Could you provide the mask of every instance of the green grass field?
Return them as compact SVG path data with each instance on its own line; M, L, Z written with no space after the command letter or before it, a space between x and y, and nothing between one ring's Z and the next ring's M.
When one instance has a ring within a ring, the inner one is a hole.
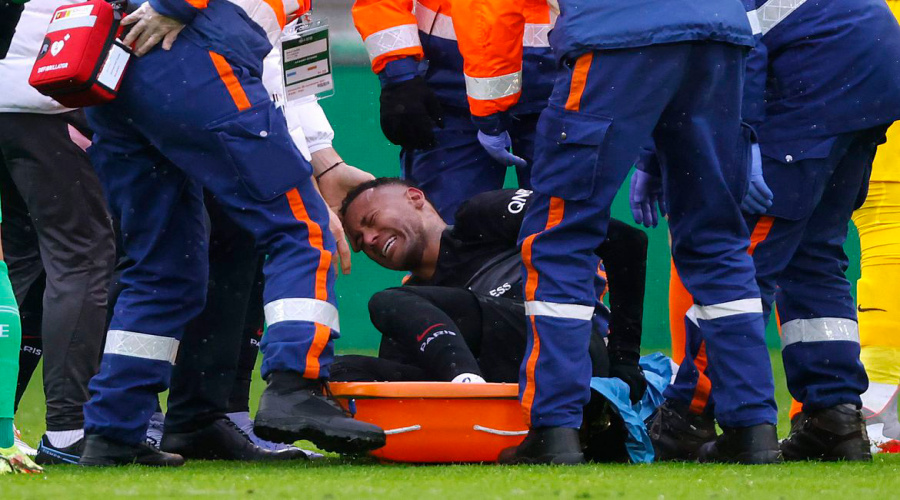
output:
M449 499L502 498L636 498L640 499L717 498L855 499L896 498L900 489L900 456L882 456L870 464L836 464L802 463L756 467L685 464L623 465L589 465L574 467L513 467L486 465L416 466L377 463L370 460L347 461L335 456L312 462L255 465L239 463L193 461L181 469L161 470L133 466L113 469L82 469L76 466L49 467L43 476L0 476L0 499L67 498L85 499L136 498L294 498L313 499L380 498L417 500L421 498ZM17 421L27 441L34 444L43 432L43 400L38 379L34 381L21 405ZM779 427L781 435L786 433L789 401L779 360L775 358L779 405L782 409ZM255 402L263 383L256 379L253 388Z

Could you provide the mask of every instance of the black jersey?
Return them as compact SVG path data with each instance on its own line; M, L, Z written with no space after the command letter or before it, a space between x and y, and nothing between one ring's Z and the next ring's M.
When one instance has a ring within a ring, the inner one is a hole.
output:
M506 189L486 192L476 195L462 205L455 214L456 224L449 227L442 233L440 251L434 275L428 280L412 277L406 285L446 286L467 288L479 294L523 300L520 268L521 260L518 248L517 239L532 192L524 189Z

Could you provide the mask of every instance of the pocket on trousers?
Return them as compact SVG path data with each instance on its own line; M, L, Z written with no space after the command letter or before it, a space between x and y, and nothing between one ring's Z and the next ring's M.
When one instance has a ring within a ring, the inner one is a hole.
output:
M239 180L253 198L263 201L271 200L298 186L305 179L311 176L312 169L309 163L304 159L291 138L284 118L277 110L271 102L263 102L211 125L206 128L215 134L223 149L224 155Z
M535 160L532 170L532 183L534 188L541 193L569 200L583 200L589 198L594 192L601 154L612 119L600 116L568 111L558 107L552 106L545 109L536 125L539 138L536 145Z

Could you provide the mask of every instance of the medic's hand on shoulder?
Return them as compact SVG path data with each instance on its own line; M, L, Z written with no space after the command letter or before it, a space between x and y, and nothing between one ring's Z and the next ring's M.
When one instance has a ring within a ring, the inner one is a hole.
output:
M427 149L435 146L434 126L443 128L443 111L439 101L434 93L427 85L423 77L418 75L418 64L413 57L405 57L387 63L378 76L382 86L380 101L381 126L385 137L393 143L409 149Z

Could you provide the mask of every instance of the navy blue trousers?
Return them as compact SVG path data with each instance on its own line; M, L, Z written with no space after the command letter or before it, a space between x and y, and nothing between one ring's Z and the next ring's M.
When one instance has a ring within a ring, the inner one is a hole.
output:
M774 387L768 352L765 345L762 307L751 258L747 254L749 235L737 204L748 187L749 134L742 129L740 115L745 49L718 43L683 43L587 53L568 63L556 82L550 103L539 119L532 180L535 198L520 233L529 333L527 356L520 373L520 392L525 414L533 427L578 427L589 396L590 365L587 351L595 293L596 247L605 239L612 201L644 145L655 141L669 210L674 262L695 302L692 315L706 341L710 359L709 373L718 403L717 416L723 426L742 426L776 422Z
M775 196L773 205L764 216L746 215L748 227L754 228L752 251L767 320L774 303L781 329L783 358L789 391L807 412L842 404L861 406L860 394L866 390L869 381L859 359L860 351L857 317L850 284L845 275L849 262L843 248L853 210L864 202L875 149L884 139L884 126L834 137L762 145L764 176ZM692 402L702 369L694 362L703 341L686 323L686 357L674 383L665 395L686 402ZM694 404L694 411L702 411L705 405Z

